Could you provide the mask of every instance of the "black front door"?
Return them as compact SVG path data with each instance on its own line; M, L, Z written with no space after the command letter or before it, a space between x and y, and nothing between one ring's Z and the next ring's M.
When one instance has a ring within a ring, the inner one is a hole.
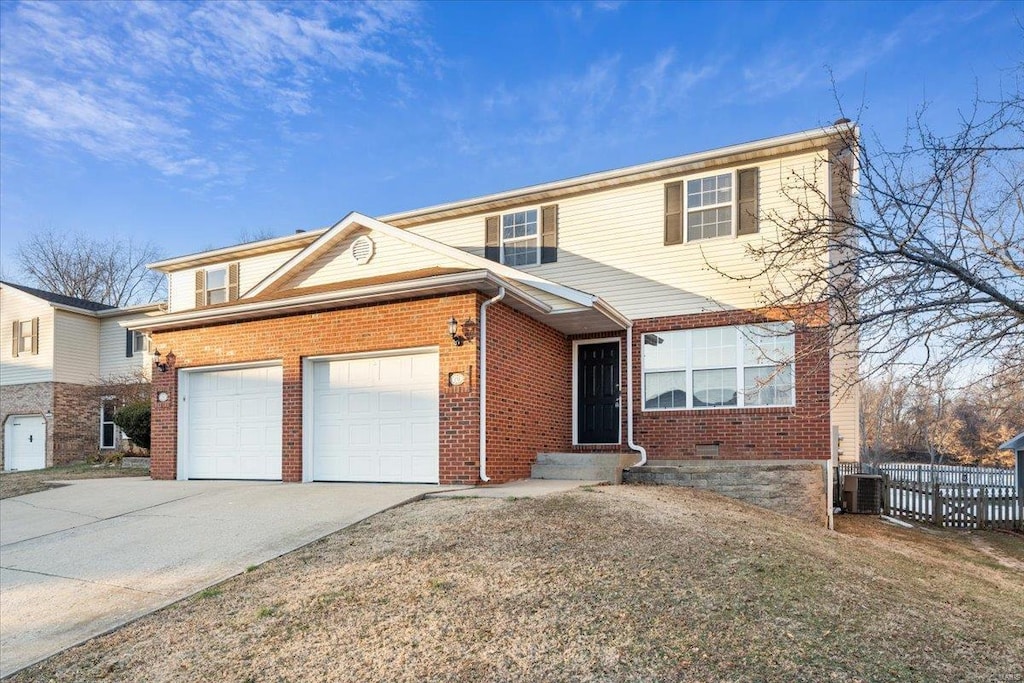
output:
M606 343L580 344L577 348L577 443L613 444L619 441L620 418L619 401L619 375L620 371L619 352L619 341Z

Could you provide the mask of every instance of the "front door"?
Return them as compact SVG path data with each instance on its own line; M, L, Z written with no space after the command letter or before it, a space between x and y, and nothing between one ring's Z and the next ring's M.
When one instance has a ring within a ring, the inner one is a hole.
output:
M620 397L619 382L620 366L618 341L577 345L577 367L576 410L577 444L614 444L619 442L620 420Z

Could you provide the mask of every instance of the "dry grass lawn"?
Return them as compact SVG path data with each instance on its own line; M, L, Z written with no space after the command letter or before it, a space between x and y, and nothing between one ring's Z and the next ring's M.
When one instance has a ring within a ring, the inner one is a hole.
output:
M77 463L75 464L21 472L0 472L0 499L9 498L45 490L60 485L51 483L54 480L90 479L101 478L149 476L149 468L125 467L99 464Z
M999 561L1006 554L994 543L981 553L969 535L897 529L868 518L845 518L837 534L711 494L677 488L620 486L527 500L459 499L429 500L395 509L264 565L116 631L58 655L15 676L14 681L1015 681L1024 680L1024 573Z

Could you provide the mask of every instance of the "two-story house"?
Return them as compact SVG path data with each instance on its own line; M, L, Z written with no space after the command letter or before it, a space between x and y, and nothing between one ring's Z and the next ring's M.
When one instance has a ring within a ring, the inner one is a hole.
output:
M841 374L855 371L855 365L837 366L812 327L793 325L793 311L764 310L760 283L730 276L757 273L746 246L772 235L779 221L800 216L782 188L796 175L830 193L830 175L846 136L830 127L373 218L352 212L332 227L174 258L151 265L169 277L169 310L137 327L151 335L163 371L154 373L152 477L456 483L498 482L527 477L539 454L618 454L626 466L646 462L828 460L838 433L846 454L857 454L858 422L857 394L833 391Z
M0 344L0 422L3 426L0 450L4 470L29 470L76 461L119 446L120 432L112 421L126 390L149 395L145 387L149 380L152 364L147 335L124 328L123 323L158 313L160 303L121 308L0 281L0 331L9 337L6 344Z

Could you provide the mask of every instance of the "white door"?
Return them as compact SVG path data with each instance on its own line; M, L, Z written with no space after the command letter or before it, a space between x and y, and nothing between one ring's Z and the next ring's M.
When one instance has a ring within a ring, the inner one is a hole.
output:
M439 361L437 352L322 361L312 363L312 472L314 480L327 481L415 482L435 483L439 481L438 433L439 417Z
M282 476L281 458L282 410L282 370L280 366L262 366L188 373L185 407L187 414L187 479L257 479L280 480Z
M46 422L42 416L10 416L6 423L5 446L5 468L9 470L33 470L45 468L46 432Z

